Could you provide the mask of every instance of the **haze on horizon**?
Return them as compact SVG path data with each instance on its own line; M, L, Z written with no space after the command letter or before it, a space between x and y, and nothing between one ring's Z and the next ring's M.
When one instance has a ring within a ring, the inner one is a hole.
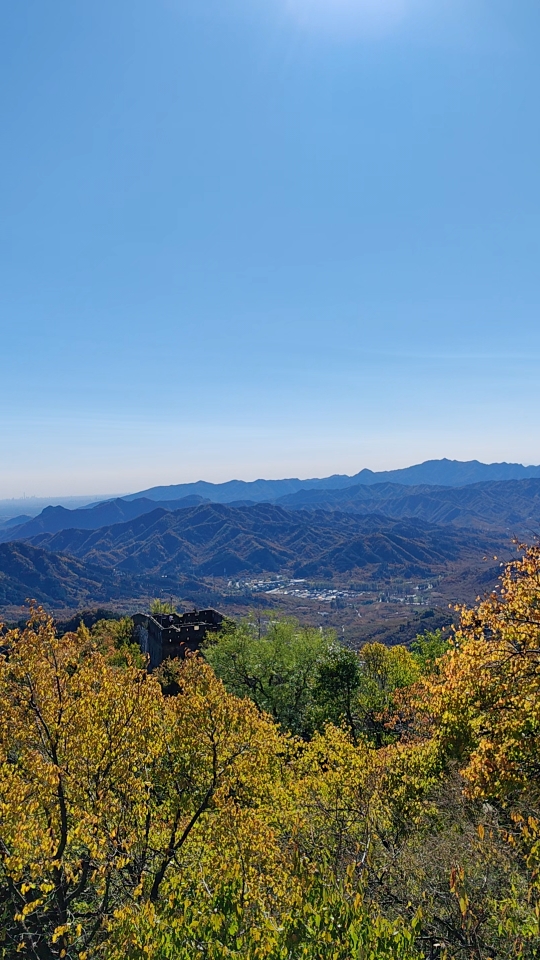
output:
M256 6L246 0L114 0L86 5L22 0L1 9L0 93L3 122L0 294L0 451L0 498L123 492L187 481L319 476L396 468L435 458L540 463L538 365L540 357L540 184L540 130L535 121L540 80L538 4L451 0L267 0Z

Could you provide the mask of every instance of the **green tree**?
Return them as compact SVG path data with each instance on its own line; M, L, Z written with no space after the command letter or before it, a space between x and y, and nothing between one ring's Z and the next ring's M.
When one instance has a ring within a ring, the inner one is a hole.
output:
M450 641L443 637L441 628L433 632L427 631L421 635L419 633L411 645L411 651L414 657L415 661L419 664L422 674L429 674L434 670L437 662L450 648Z
M355 745L357 744L361 721L358 709L358 699L362 681L362 671L359 657L357 653L336 642L330 645L318 662L316 678L313 694L315 703L315 713L319 726L329 721L338 724L345 722Z
M420 674L420 664L403 646L388 648L378 643L366 644L358 654L339 643L334 632L301 626L293 618L271 621L265 634L260 634L260 624L252 617L237 623L228 623L217 637L211 637L204 649L205 656L230 693L251 699L261 711L268 712L284 729L307 738L327 723L344 724L355 744L362 735L380 746L395 738L387 729L388 714L394 705L394 692L415 682Z
M205 656L217 675L224 683L228 691L240 697L249 697L261 711L267 712L285 729L303 736L308 735L313 725L314 694L320 663L335 645L335 636L333 632L310 627L301 627L296 619L288 618L271 622L265 634L260 635L259 626L252 617L237 623L228 623L216 638L212 637L204 649Z

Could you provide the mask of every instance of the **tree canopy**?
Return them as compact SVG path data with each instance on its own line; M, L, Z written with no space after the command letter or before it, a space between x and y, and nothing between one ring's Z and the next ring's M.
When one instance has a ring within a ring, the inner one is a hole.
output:
M0 958L158 960L199 957L219 960L537 960L540 937L540 547L533 546L505 569L499 591L461 613L460 626L449 643L436 633L418 639L411 650L368 643L358 654L339 645L330 633L303 629L293 621L271 624L264 634L248 622L228 627L207 651L175 665L175 692L167 694L130 647L128 623L100 624L58 637L49 616L35 608L25 629L5 633L0 675Z

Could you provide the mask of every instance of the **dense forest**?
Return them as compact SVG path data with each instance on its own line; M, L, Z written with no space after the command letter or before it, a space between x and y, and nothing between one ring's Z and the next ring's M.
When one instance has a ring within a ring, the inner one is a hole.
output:
M448 639L437 632L420 635L410 648L367 644L357 653L342 647L328 630L302 628L292 620L229 622L198 656L167 662L153 675L132 640L130 620L104 621L58 637L51 617L35 606L25 630L5 631L0 662L0 867L1 957L58 958L257 960L478 960L539 957L540 943L540 547L532 546L503 570L498 591L460 612L460 625Z

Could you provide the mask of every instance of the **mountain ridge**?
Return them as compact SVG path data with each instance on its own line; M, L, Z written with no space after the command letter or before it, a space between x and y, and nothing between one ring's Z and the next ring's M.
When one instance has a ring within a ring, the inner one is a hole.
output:
M53 607L77 605L81 603L107 600L116 595L113 579L108 572L76 558L50 552L25 542L0 544L0 604L24 606L30 598Z
M414 486L386 482L366 485L360 484L340 489L302 489L272 502L288 510L329 510L367 515L376 513L396 519L414 517L431 523L448 524L463 528L506 531L518 535L536 535L540 527L540 478L486 482L457 487L448 487L422 484ZM171 512L213 501L194 495L171 501L155 501L144 497L130 501L119 498L88 508L69 510L62 507L49 507L36 517L18 526L12 526L0 531L0 543L33 538L43 533L56 533L69 529L95 530L151 513L158 507ZM247 507L255 505L255 501L242 500L226 504L232 507Z
M501 543L500 538L434 525L415 519L393 519L375 514L367 516L325 511L288 511L279 506L266 503L237 508L211 503L170 513L160 507L131 521L92 531L68 530L33 538L32 545L132 576L171 577L189 574L197 576L231 576L287 572L294 576L329 576L377 567L394 569L404 575L418 575L466 557L479 557Z
M527 466L515 463L503 463L484 464L477 460L460 461L443 458L389 471L372 471L367 468L352 476L336 474L326 478L314 478L302 480L294 478L272 480L260 479L253 481L232 480L217 484L201 480L191 483L152 487L126 496L124 500L132 500L144 497L158 501L165 499L172 500L181 496L200 495L215 502L226 502L249 499L260 502L295 493L301 489L339 489L359 484L368 485L384 482L400 482L406 485L422 484L450 486L464 486L472 483L515 479L540 478L540 466Z
M377 512L392 518L416 517L431 523L474 529L508 530L517 535L537 535L540 528L540 478L485 482L458 487L431 486L427 485L411 487L389 483L367 486L359 485L336 491L324 490L302 490L278 499L276 503L288 509L311 510L333 510L369 515Z
M123 498L117 498L88 507L71 510L60 505L47 507L37 516L29 519L17 526L11 525L0 531L0 543L16 540L26 540L43 533L55 533L67 529L95 529L130 520L149 512L156 508L156 502L145 498L128 501ZM193 495L171 501L161 501L160 504L164 509L175 510L192 507L205 501L202 497Z

